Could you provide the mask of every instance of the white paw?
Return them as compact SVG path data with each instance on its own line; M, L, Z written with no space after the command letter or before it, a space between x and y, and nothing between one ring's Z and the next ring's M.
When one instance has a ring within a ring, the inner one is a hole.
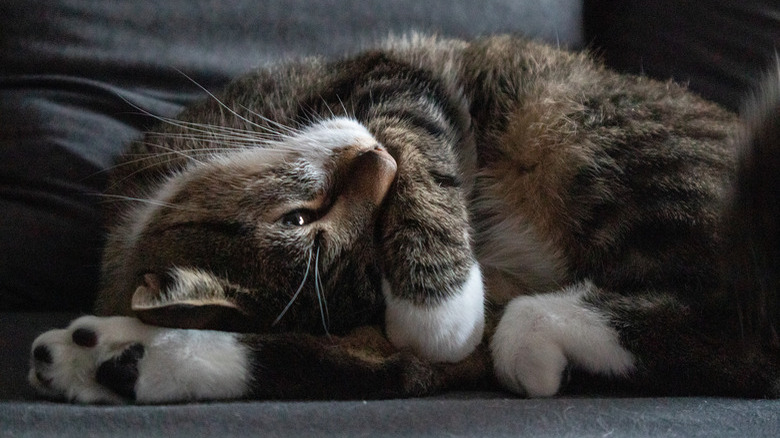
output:
M31 367L28 378L32 386L42 394L84 403L119 403L134 400L144 403L205 399L238 398L248 391L249 381L248 353L232 333L171 329L148 326L133 318L123 317L101 317L86 316L73 321L68 328L48 331L35 340L32 347Z
M478 265L474 265L464 286L454 295L435 306L420 306L394 296L387 281L383 281L383 290L386 301L386 316L385 321L388 338L398 348L408 347L425 359L441 362L455 362L464 358L473 351L481 341L484 329L484 291L481 273Z
M563 373L568 364L596 373L610 375L623 375L634 368L634 357L620 345L617 333L598 312L582 304L582 296L593 286L585 282L558 293L518 297L509 303L497 327L491 343L491 347L496 375L499 380L506 388L518 393L533 397L553 396L559 391Z

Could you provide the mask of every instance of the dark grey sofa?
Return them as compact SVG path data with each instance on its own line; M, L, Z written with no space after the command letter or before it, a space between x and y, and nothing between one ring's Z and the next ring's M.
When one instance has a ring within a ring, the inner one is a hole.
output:
M524 401L506 393L460 392L409 400L322 402L242 402L163 406L76 406L37 399L26 383L28 349L33 338L41 331L66 324L72 317L88 312L96 289L101 241L97 194L105 183L105 170L124 145L154 123L117 95L150 112L169 117L203 94L181 71L208 89L217 89L230 78L257 66L305 54L339 55L392 32L416 29L463 37L495 32L521 32L572 48L591 47L616 69L687 81L693 89L734 109L780 45L780 8L775 0L584 0L392 0L262 0L130 0L119 2L75 0L0 0L0 436L74 436L213 435L324 436L443 435L466 436L780 436L780 401L700 398L612 398L596 395Z

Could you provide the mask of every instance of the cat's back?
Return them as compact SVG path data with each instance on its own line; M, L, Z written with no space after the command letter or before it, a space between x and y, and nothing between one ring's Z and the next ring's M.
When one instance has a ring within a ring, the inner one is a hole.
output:
M674 85L610 73L585 54L569 52L512 36L495 36L468 42L420 35L393 38L376 48L339 60L308 59L254 72L233 82L224 92L188 109L176 122L162 125L160 138L153 133L133 145L113 173L109 193L134 199L150 196L161 180L182 171L195 160L210 160L217 144L219 156L233 148L262 147L264 139L282 137L308 120L337 115L354 115L354 103L349 97L360 77L380 69L398 69L406 72L387 76L402 80L420 79L443 90L454 124L462 133L457 152L462 180L471 193L471 210L478 255L493 293L543 290L580 277L632 287L651 284L663 287L677 281L695 286L714 277L705 262L712 260L714 235L724 183L733 166L727 139L736 122L734 116ZM127 237L134 233L127 203L109 207L109 225L114 231L106 250L104 273L123 263ZM374 81L376 92L393 92L392 84Z
M731 138L739 123L735 115L687 91L682 85L611 72L585 53L573 53L507 35L474 41L462 53L462 75L476 137L479 166L472 212L477 233L477 254L485 269L488 288L499 301L519 293L549 290L572 281L588 278L603 286L628 292L649 289L676 289L693 296L717 286L717 239L724 199L734 173L734 152Z

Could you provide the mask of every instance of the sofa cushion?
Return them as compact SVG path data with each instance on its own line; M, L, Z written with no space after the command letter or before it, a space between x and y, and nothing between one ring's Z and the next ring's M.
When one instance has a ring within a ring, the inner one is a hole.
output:
M780 1L771 0L585 0L584 25L587 41L604 59L607 64L619 70L636 74L644 74L663 79L674 78L679 82L688 84L692 90L733 110L738 109L745 98L756 86L766 69L775 68L777 50L780 45Z
M0 4L0 184L0 310L88 310L98 286L100 250L103 241L99 209L107 169L124 146L156 121L149 114L172 117L186 104L204 95L188 78L213 91L231 78L254 67L286 58L308 54L339 55L390 33L418 29L464 37L493 32L520 32L577 47L581 42L581 0L491 0L479 1L355 0L311 2L307 0L230 1L208 0L138 0L115 2L76 0L6 0Z

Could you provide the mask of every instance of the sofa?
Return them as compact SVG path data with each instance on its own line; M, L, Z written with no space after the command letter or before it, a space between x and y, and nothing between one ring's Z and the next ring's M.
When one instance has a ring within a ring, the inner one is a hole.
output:
M103 240L99 197L112 161L130 141L155 124L152 115L173 117L186 105L205 96L199 86L214 91L242 72L286 59L314 54L337 57L387 35L414 29L460 37L502 32L521 33L572 49L588 48L617 70L686 82L697 92L734 110L773 60L780 43L780 5L774 0L374 0L123 0L0 0L0 436L331 436L442 436L780 436L780 401L707 398L640 398L597 393L528 400L500 391L456 391L416 399L331 401L236 401L153 406L80 406L38 398L26 382L30 342L42 331L63 325L78 315L89 313L99 282L99 259Z

